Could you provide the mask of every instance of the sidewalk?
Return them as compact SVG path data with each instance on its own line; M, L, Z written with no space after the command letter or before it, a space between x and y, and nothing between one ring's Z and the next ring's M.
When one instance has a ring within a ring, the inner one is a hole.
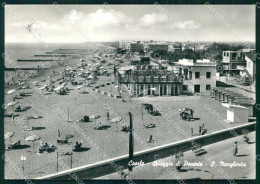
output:
M256 172L255 171L255 132L251 132L248 136L250 139L248 144L241 142L242 136L237 137L216 143L203 147L209 153L199 156L195 156L191 151L185 152L183 158L184 164L180 173L176 170L174 165L166 167L155 165L160 163L162 164L171 163L175 164L175 157L169 157L149 163L145 163L144 166L140 166L134 167L128 178L129 179L193 179L197 178L204 179L227 179L228 177L232 179L255 179ZM122 179L120 174L116 173L106 175L96 179ZM236 140L238 143L238 152L237 157L233 156L233 145ZM234 162L239 163L241 166L227 166L227 164L234 164ZM128 170L124 170L125 173L128 173ZM215 166L212 166L213 162ZM195 164L196 166L191 166Z

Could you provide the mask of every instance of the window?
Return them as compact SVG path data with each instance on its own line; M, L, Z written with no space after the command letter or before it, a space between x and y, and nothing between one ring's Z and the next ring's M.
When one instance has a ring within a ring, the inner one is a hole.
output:
M206 78L211 78L211 72L206 72Z
M189 80L192 80L192 71L189 71Z
M223 52L224 56L226 56L226 52Z
M195 72L195 78L200 78L200 72Z
M211 90L211 85L209 84L206 85L206 90Z
M229 57L229 53L225 53L227 54L227 57Z
M167 93L167 85L164 85L164 95L168 94Z

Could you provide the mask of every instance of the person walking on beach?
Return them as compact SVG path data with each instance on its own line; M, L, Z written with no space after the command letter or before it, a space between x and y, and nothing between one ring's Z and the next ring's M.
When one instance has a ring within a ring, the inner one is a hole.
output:
M236 155L238 151L237 142L238 141L236 141L233 146L233 156L238 156Z
M58 128L58 137L62 136L60 134L60 130Z
M107 120L109 120L109 111L107 111Z
M201 135L202 127L203 126L199 126L199 135Z
M15 118L13 112L12 114L12 121L14 125Z

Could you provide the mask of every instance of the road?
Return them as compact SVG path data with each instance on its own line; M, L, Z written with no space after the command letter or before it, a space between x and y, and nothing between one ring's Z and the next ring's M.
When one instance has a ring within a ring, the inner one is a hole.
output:
M183 161L185 166L183 166L181 172L177 171L174 166L170 166L166 167L156 165L156 164L170 163L175 164L175 157L170 157L158 160L151 163L145 163L144 166L138 166L133 168L133 170L128 177L128 179L193 179L197 178L204 179L255 179L255 132L251 132L248 136L250 138L249 143L250 144L242 143L241 144L242 136L237 137L229 139L203 147L203 148L207 150L206 154L200 156L196 156L190 151L184 153ZM121 175L117 173L106 175L96 179L121 179ZM233 149L232 147L235 141L238 141L238 153L236 157L232 153ZM228 163L232 163L234 162L242 164L239 166L230 167L224 166ZM202 166L192 166L192 164L197 164ZM221 161L225 163L224 165L221 165ZM128 170L124 170L124 172L128 173ZM213 162L215 163L213 167Z

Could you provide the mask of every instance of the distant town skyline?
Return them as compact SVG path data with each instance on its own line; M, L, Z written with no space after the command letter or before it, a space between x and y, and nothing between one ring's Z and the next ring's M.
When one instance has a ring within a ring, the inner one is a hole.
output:
M207 42L255 42L255 6L251 5L216 5L211 7L204 5L6 5L5 14L5 43L36 43L40 42L53 43L71 43L94 42L104 42L124 40L142 40L147 41L151 40L160 41L184 42L184 41Z

